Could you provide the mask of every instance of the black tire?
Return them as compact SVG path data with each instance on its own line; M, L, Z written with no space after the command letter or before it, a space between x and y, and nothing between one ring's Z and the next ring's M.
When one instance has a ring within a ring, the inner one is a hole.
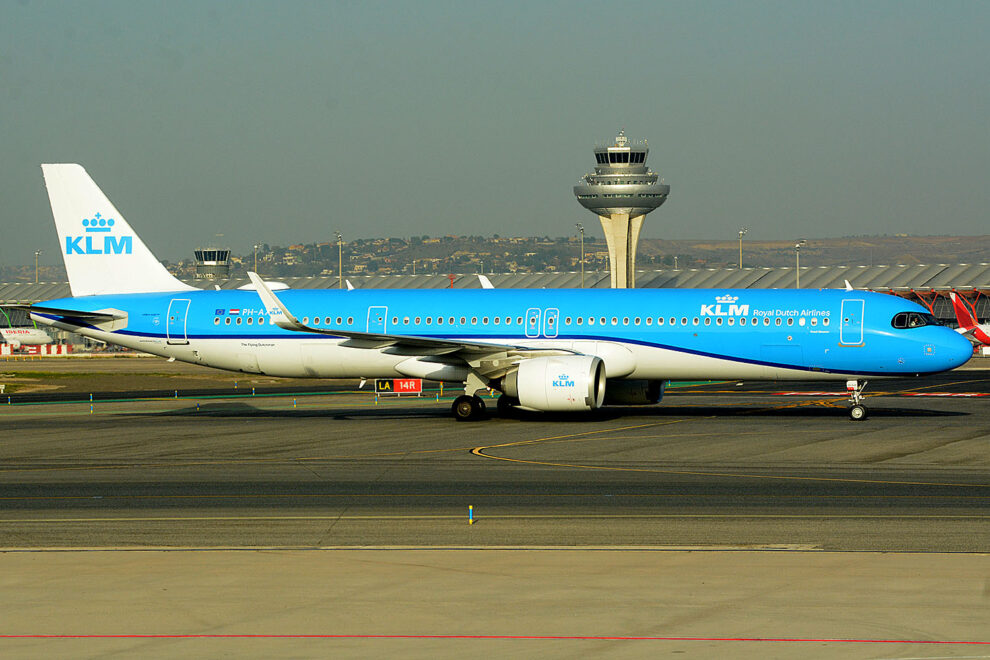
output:
M453 401L451 409L454 416L457 421L473 421L479 419L484 409L484 404L481 399L475 396L461 395Z
M854 421L862 421L868 418L868 412L866 407L860 404L856 404L850 408L849 412L850 418Z

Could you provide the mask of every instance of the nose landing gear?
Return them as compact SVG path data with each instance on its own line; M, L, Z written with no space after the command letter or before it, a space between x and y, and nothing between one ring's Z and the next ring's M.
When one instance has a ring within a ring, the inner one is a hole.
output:
M849 411L850 418L854 421L862 421L866 419L868 415L868 410L862 403L862 393L868 383L866 380L848 380L846 384L849 395L850 408Z

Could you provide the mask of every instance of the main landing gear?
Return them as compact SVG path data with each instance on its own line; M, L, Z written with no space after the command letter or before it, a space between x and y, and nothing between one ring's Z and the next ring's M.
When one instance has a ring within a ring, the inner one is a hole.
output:
M483 418L486 412L486 405L482 398L475 395L467 395L466 394L457 397L453 402L451 410L454 416L457 421L476 421Z
M867 409L862 403L862 393L868 382L864 380L848 380L846 385L850 397L849 401L851 406L849 412L850 418L854 421L862 421L866 419L868 415Z

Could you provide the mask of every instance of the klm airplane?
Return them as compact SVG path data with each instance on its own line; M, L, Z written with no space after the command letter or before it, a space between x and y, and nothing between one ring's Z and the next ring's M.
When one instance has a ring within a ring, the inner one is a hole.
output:
M917 376L945 371L963 365L972 354L971 342L938 322L920 306L893 296L848 290L294 290L249 273L251 283L239 290L205 291L188 286L169 274L80 165L42 164L72 296L28 307L35 322L163 357L226 370L281 377L326 378L416 377L461 384L465 391L451 405L456 420L483 419L486 405L476 392L488 387L500 392L498 410L587 411L609 404L657 404L668 381L677 379L816 380L847 381L852 420L866 419L861 393L869 378Z

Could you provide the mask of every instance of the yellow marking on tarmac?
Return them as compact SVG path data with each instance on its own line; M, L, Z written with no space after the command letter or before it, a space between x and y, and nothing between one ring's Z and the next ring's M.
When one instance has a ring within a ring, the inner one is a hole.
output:
M719 500L729 498L734 500L747 499L799 500L844 499L870 499L893 500L920 499L925 501L942 499L953 500L987 500L990 495L850 495L836 494L788 495L771 493L722 495L717 494L637 493L542 493L496 492L490 493L333 493L271 494L266 493L137 495L87 495L65 496L0 496L0 501L78 501L185 500L260 499L351 499L422 498L436 499L493 498L521 498L546 499L582 498L615 500L623 498L646 499L704 499Z
M977 520L990 519L990 515L884 514L669 514L597 514L589 513L533 514L492 514L483 515L484 520L495 519L509 520L516 519L560 519L564 520L581 519L729 519L819 519L823 520L840 519L891 520ZM159 522L282 521L286 522L305 521L351 520L356 521L381 520L463 520L465 516L458 514L360 515L328 515L285 516L273 515L241 516L156 516L122 517L51 518L0 519L0 525L35 523L51 524L70 523Z
M614 432L685 422L690 419L675 420L581 433L475 447L470 451L473 455L489 459L524 464L566 468L607 471L647 473L695 476L726 477L734 478L791 481L810 481L896 485L946 486L972 488L990 488L990 484L976 484L880 480L828 477L814 477L779 475L764 475L743 473L695 471L578 464L520 459L493 455L485 452L490 450L553 441L587 439L583 436L599 433Z

